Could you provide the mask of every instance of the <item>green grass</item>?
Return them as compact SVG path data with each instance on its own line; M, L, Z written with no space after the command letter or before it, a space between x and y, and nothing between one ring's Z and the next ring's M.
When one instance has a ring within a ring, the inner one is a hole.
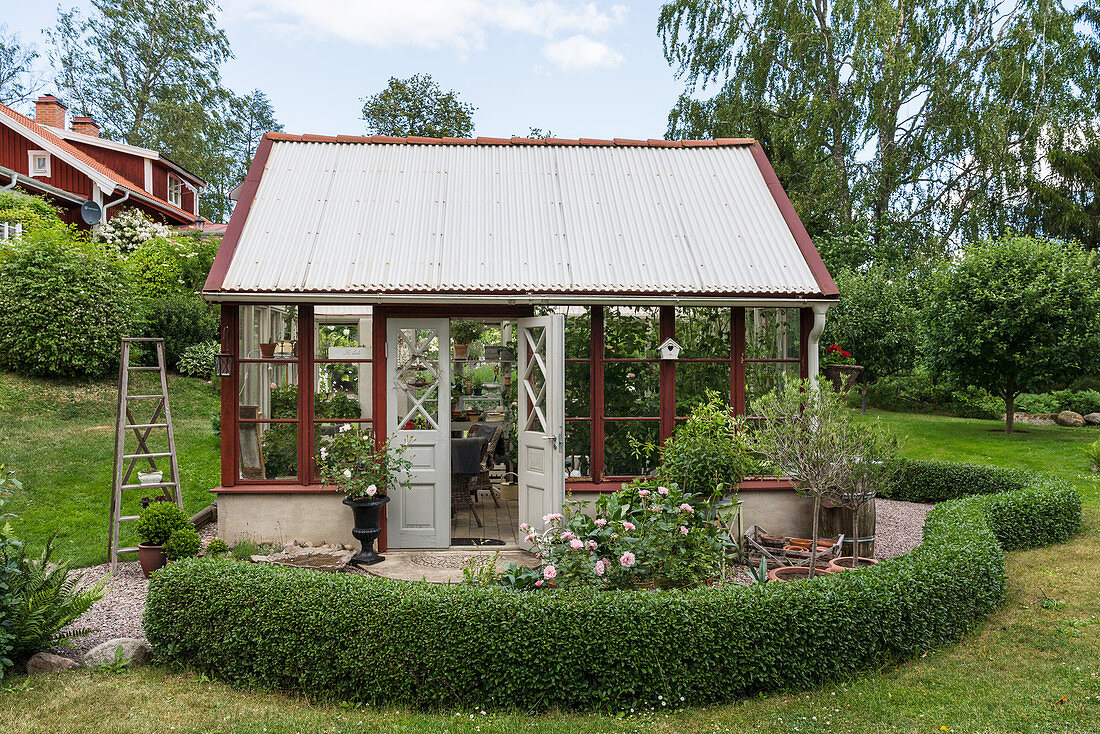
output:
M292 694L237 689L188 674L152 668L119 675L89 670L0 682L0 731L13 733L50 731L81 732L363 732L741 732L817 733L834 732L964 732L1003 733L1048 732L1083 734L1100 731L1100 492L1100 475L1091 475L1079 447L1099 434L1094 430L1026 426L1026 432L1009 437L995 431L996 422L875 412L869 415L905 438L904 453L912 457L995 464L1050 472L1075 483L1085 496L1085 529L1074 541L1062 546L1008 554L1008 598L986 624L954 646L818 689L763 696L717 707L601 714L440 712L427 713L388 708L347 709L330 703L313 703ZM87 426L112 423L113 390L108 386L48 388L44 384L0 376L0 459L14 463L12 447L26 442L30 431L79 465L68 469L58 461L47 476L25 475L36 498L44 496L43 484L66 487L45 495L55 503L25 516L55 523L72 508L76 485L90 496L105 496L110 474L110 434L89 444ZM185 467L204 463L215 481L217 448L206 422L214 403L208 387L194 381L175 380L172 395L177 415L188 412L190 457ZM84 482L83 455L95 451L100 483ZM103 504L87 534L101 547L107 507ZM202 484L189 486L188 497L195 507L207 501ZM52 434L71 430L63 416L75 417L82 432L64 440ZM19 449L19 461L40 467L35 449ZM22 402L19 421L7 414L16 399ZM11 437L7 427L22 425L23 436Z
M117 380L62 382L22 378L0 372L0 461L14 471L25 487L6 508L20 517L14 524L16 533L32 547L40 548L50 533L57 528L59 555L81 567L107 561L107 536L113 469ZM219 484L219 444L211 429L210 417L219 404L210 384L186 377L169 377L169 394L185 507L192 514L215 499L208 491ZM142 394L159 393L155 373L136 372ZM124 514L137 514L142 491L128 491ZM166 449L165 430L155 429L148 446L154 451ZM135 420L145 423L153 411L147 400L143 413L135 406ZM131 530L124 526L123 545L135 543ZM135 449L136 441L130 436L127 451Z

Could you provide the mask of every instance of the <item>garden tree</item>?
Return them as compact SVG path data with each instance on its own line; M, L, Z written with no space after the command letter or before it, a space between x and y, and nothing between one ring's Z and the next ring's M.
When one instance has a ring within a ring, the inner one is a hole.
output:
M37 50L32 45L23 45L17 33L9 33L7 24L0 24L0 103L10 106L28 99L36 93L37 81L34 75L34 63L38 56Z
M819 517L822 500L873 490L893 467L896 444L880 427L856 422L846 407L842 396L834 392L826 380L789 380L755 402L753 413L762 417L748 442L784 475L791 477L797 492L813 499L810 569L816 568ZM853 543L853 555L857 555L857 544Z
M413 136L440 137L471 137L473 130L472 112L476 109L473 105L461 101L457 92L451 90L444 92L429 74L418 74L406 79L390 78L385 89L363 101L363 118L367 123L368 133L400 137Z
M924 307L925 334L924 355L932 371L948 374L964 385L982 387L1006 400L1006 433L1013 433L1015 398L1022 392L1042 392L1065 384L1085 374L1094 374L1100 366L1100 274L1093 255L1076 244L1013 235L972 245L936 270Z
M844 270L833 274L840 293L839 304L828 311L822 345L837 344L853 354L856 363L864 367L861 382L864 412L868 387L879 379L911 371L916 365L920 343L920 315L915 296L917 278L908 271L890 272L879 267L860 272Z
M215 139L211 141L211 151L203 158L214 164L204 177L209 186L203 195L204 214L214 221L228 221L233 209L233 201L229 198L232 191L244 179L263 134L267 132L281 132L284 126L278 122L273 106L265 93L257 88L245 95L229 95L220 112Z
M873 0L791 3L774 0L670 0L661 9L658 25L666 56L688 88L670 114L668 134L673 137L758 137L776 163L777 173L818 234L824 226L843 232L861 220L869 220L874 244L900 228L913 240L932 227L946 240L1000 230L1009 205L1022 191L1022 176L1039 166L1040 144L1055 146L1090 114L1075 85L1083 57L1073 13L1059 0L1024 0L1006 5L993 0L919 0L902 6ZM699 89L718 88L711 100L702 103L691 96Z

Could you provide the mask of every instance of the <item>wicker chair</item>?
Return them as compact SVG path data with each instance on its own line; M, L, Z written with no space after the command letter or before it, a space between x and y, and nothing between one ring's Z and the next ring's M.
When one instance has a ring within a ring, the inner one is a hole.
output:
M482 527L483 523L474 506L472 498L476 491L475 486L481 475L480 471L476 474L461 474L451 473L451 513L453 518L458 507L468 507L478 527ZM480 440L480 466L484 467L487 461L488 449L488 441L482 436L477 436Z

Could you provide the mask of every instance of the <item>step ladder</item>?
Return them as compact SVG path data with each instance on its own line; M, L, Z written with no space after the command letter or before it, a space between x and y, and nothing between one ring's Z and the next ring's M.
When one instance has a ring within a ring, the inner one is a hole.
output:
M164 340L160 338L123 338L121 345L113 484L109 533L109 552L112 574L116 573L119 553L137 553L137 547L120 547L120 523L138 521L139 515L121 515L125 491L160 489L164 497L183 508L175 443L168 397ZM157 371L159 375L160 392L156 394L130 394L130 372ZM151 470L158 470L157 459L168 459L169 471L160 483L143 484L138 481L135 470L141 461L146 461ZM148 343L155 347L157 363L154 367L130 365L131 347L135 343ZM153 431L164 428L167 432L168 452L152 452L146 443ZM138 422L134 417L135 409L148 409L151 405L155 406L151 418L144 422ZM131 431L138 441L134 453L126 453L126 439ZM133 407L133 401L146 404Z

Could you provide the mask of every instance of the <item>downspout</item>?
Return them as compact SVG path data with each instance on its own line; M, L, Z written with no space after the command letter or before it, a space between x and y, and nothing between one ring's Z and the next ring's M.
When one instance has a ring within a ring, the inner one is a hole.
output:
M808 374L811 379L816 379L820 369L820 340L825 324L825 313L832 303L815 303L811 306L814 316L814 322L808 336L807 355Z
M131 193L128 189L124 189L125 193L122 197L114 201L104 203L102 208L103 210L103 222L106 223L107 219L107 210L112 207L125 202L129 199Z
M1 187L0 186L0 191L9 191L14 189L18 182L18 177L16 173L11 173L11 182Z

